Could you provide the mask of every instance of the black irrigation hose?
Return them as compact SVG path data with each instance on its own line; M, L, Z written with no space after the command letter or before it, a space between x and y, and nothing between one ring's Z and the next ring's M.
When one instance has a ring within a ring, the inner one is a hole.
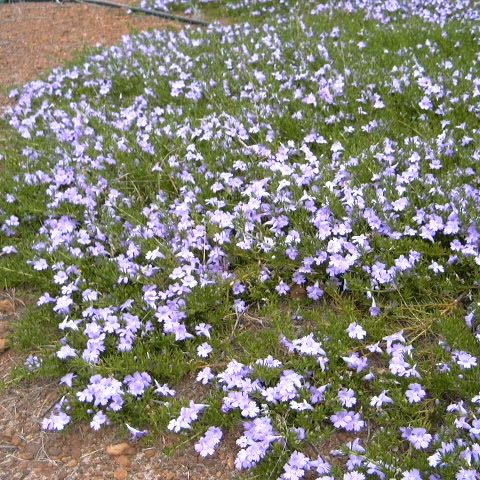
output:
M190 24L197 25L207 26L210 24L203 20L186 17L168 13L153 9L147 9L140 7L126 5L113 2L106 0L72 0L73 2L78 3L84 3L97 5L110 7L115 8L127 9L133 12L137 12L172 20Z

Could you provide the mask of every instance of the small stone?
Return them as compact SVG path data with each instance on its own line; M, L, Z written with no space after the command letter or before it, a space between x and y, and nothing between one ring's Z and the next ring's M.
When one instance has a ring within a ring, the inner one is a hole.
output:
M78 459L82 456L82 452L81 447L74 446L69 450L71 451L69 453L71 457Z
M78 461L82 455L82 444L78 437L73 437L75 438L72 438L68 445L68 447L66 453L70 456L77 459Z
M62 449L58 446L54 445L46 449L49 456L55 457L59 457L62 453Z
M117 444L113 444L106 447L106 451L108 455L115 456L123 455L130 451L131 447L131 445L125 442L124 442Z
M66 462L66 465L71 468L72 468L78 465L78 460L76 458L72 458Z
M17 435L13 435L10 441L11 444L15 446L20 446L23 442L23 440Z
M136 455L137 451L136 447L135 447L132 445L130 445L128 449L125 452L126 455Z
M13 302L9 300L0 300L0 314L11 314L15 312L15 307Z
M154 457L156 452L155 451L154 449L147 449L149 450L145 450L143 453L146 458L150 459Z
M126 480L128 476L128 472L126 469L122 468L119 468L115 470L113 475L115 480Z
M130 457L129 457L125 455L115 456L115 462L119 464L121 466L126 468L130 467L132 462Z
M8 339L4 338L0 338L0 353L5 351L9 349L10 347L10 343Z
M37 474L51 478L54 470L54 466L46 464L42 462L35 462L34 469L34 470Z
M30 448L28 448L20 452L19 457L24 460L32 460L34 459L36 455L36 451Z

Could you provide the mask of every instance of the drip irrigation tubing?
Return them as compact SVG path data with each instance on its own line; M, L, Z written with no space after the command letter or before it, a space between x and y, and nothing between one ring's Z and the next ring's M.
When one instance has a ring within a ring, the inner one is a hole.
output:
M126 9L134 12L143 13L149 15L157 16L163 18L190 24L197 25L207 26L210 24L203 20L172 14L158 10L153 9L149 9L112 2L108 0L71 0L76 3L81 3L90 4L109 7L114 8Z
M194 25L209 26L209 22L199 19L169 13L154 9L149 9L126 4L122 4L107 0L70 0L75 3L89 4L114 8L125 9L137 13L143 13L143 14L155 16L166 19ZM0 4L9 3L17 3L18 0L0 0ZM34 2L43 1L49 2L53 0L29 0ZM55 0L59 3L62 1Z

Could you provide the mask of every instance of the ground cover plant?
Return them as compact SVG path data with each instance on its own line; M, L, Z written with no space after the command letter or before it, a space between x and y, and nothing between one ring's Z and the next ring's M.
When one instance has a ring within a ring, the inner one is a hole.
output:
M242 12L242 23L176 32L160 31L126 37L121 45L102 50L70 68L55 70L46 80L33 82L12 94L17 101L7 119L18 135L3 151L0 206L0 271L7 286L34 285L42 289L36 310L29 314L14 334L18 345L41 350L27 361L24 374L58 376L65 394L44 422L44 429L62 430L75 421L88 421L94 430L110 423L123 424L134 438L149 438L165 428L191 439L200 457L212 456L227 431L238 435L236 467L250 477L288 480L306 478L353 480L371 478L476 480L480 461L479 201L480 33L477 1L355 2L201 2L193 6Z

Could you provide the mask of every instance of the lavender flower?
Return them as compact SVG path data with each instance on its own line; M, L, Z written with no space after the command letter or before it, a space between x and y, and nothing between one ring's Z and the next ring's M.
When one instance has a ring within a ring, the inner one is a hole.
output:
M63 411L59 411L56 413L52 413L49 417L42 419L42 429L49 430L56 430L58 431L63 430L66 425L70 423L71 417Z
M347 431L358 431L362 430L365 425L365 422L361 418L360 414L352 411L343 410L336 413L331 416L330 419L334 426L339 429L344 429Z
M215 376L212 372L210 367L206 367L200 371L197 375L196 380L200 382L205 385L209 383L211 380L215 378Z
M205 358L209 356L213 350L213 349L210 344L209 344L205 342L206 343L204 343L197 347L197 355L200 357Z
M406 396L410 404L411 403L417 403L421 401L425 398L426 394L425 390L423 388L420 384L416 383L412 383L414 384L409 384L408 390L405 393Z
M298 480L304 477L305 473L310 469L310 459L302 453L295 451L291 455L288 461L284 466L284 472L279 478L279 480Z
M98 411L93 417L90 423L91 428L94 430L99 430L102 426L110 423L108 418L103 411Z
M41 368L42 364L42 359L35 355L29 355L25 361L25 365L27 369L31 372L33 372Z
M347 332L350 338L355 339L363 340L366 337L367 333L360 325L355 322L352 322L347 329Z
M338 393L338 398L343 407L349 408L353 406L357 403L357 399L355 395L355 392L351 389L341 388Z
M195 445L195 450L203 457L209 456L214 454L215 449L220 442L223 435L222 431L220 428L212 426L207 430L205 434Z
M200 412L204 410L208 406L204 404L196 404L192 401L190 401L189 407L182 407L179 415L176 419L172 419L169 423L167 428L172 431L177 433L183 429L191 429L191 423L197 420Z
M142 438L147 435L148 435L149 431L147 430L140 430L130 426L127 422L126 424L125 424L131 435L132 441L136 441Z
M146 390L151 386L152 380L149 374L145 372L136 372L132 375L125 376L124 382L127 386L128 392L135 396L139 396L143 395Z
M237 469L246 469L251 468L259 462L267 453L272 443L282 438L276 433L271 424L271 420L267 417L259 417L250 422L244 423L244 435L238 439L236 443L241 447L235 460L235 465Z
M394 403L393 399L387 395L388 390L384 390L377 396L378 395L373 396L370 402L370 406L374 407L378 409L382 407L386 404L389 404Z
M430 444L432 440L432 435L428 433L425 428L419 428L403 427L399 430L401 430L403 438L410 442L412 446L416 449L426 449Z

